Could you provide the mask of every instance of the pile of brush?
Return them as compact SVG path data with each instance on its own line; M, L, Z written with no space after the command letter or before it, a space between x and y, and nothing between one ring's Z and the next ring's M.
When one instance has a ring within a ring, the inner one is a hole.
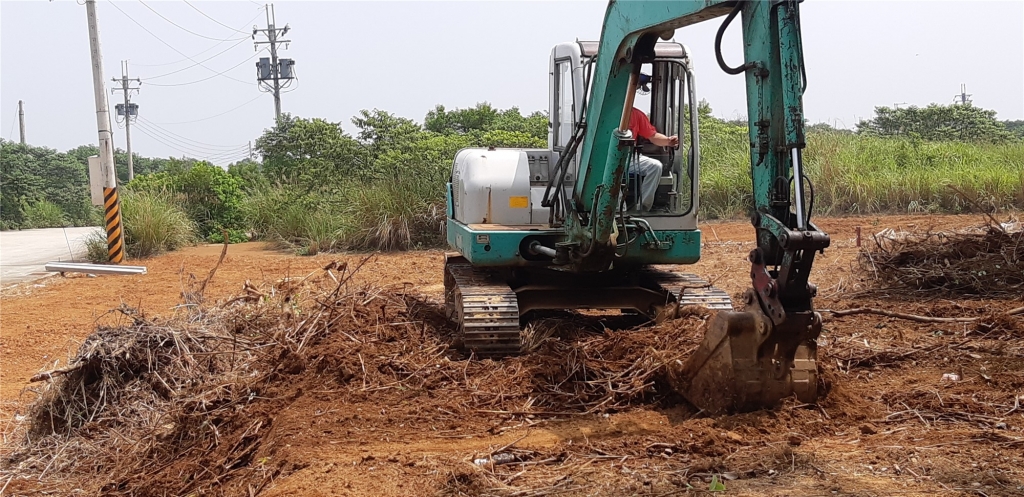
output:
M138 311L122 306L123 325L100 328L86 340L66 366L36 375L38 397L7 440L21 440L3 447L0 475L12 493L66 493L75 487L91 495L149 495L156 489L169 495L234 493L255 495L289 469L263 465L276 442L272 427L304 391L332 391L335 405L369 403L386 412L388 424L422 420L426 413L442 413L456 420L552 413L604 412L655 402L675 394L664 383L668 368L698 345L708 313L696 311L654 326L633 327L628 318L572 314L534 321L526 331L526 354L498 361L480 360L451 349L453 328L444 318L442 306L400 289L351 285L352 268L333 263L308 277L245 285L239 295L214 304L202 301L203 282L194 281L178 316L151 320Z
M889 229L873 236L875 245L861 250L859 259L862 267L888 288L927 292L941 291L951 295L972 295L982 297L1001 297L1020 296L1024 291L1024 231L1020 222L1000 222L990 218L986 224L971 228L947 231L899 232Z

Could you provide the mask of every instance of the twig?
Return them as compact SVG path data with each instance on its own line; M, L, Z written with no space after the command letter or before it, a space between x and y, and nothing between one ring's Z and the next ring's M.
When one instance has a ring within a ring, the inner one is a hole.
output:
M941 322L945 323L954 322L974 322L980 318L933 317L910 314L884 310L875 308L852 308L854 309L838 310L821 309L819 312L826 312L838 317L859 314L874 314L920 322Z
M55 376L65 375L75 371L83 367L85 363L80 361L66 367L44 372L38 373L30 378L28 382L37 382L51 379Z
M220 265L224 262L228 248L229 242L229 234L226 229L222 229L222 233L224 240L222 250L219 258L217 262L210 272L206 279L201 284L197 292L200 298L203 296L207 284L211 281Z

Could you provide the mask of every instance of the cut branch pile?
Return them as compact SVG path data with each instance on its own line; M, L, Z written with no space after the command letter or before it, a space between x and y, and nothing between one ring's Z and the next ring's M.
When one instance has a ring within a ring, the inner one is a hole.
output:
M707 315L696 313L640 330L602 331L596 317L575 315L565 319L535 322L530 332L532 354L497 361L468 358L449 348L452 332L439 305L388 288L354 287L349 267L333 263L315 274L260 285L246 282L240 295L209 306L197 297L179 317L156 322L130 309L131 325L101 328L87 339L66 366L38 374L33 381L44 381L25 421L18 426L23 442L3 447L0 480L7 480L13 493L62 492L81 487L87 494L124 495L257 494L276 478L290 473L284 462L265 465L276 444L275 419L307 391L331 392L339 409L368 402L381 410L381 424L400 419L413 423L551 413L604 412L662 400L672 389L659 388L667 365L686 356L699 342Z
M1024 231L1020 222L999 223L993 219L985 225L974 228L953 231L897 232L890 229L874 235L875 246L861 250L859 259L862 267L888 288L905 289L924 292L940 291L953 295L971 295L991 297L1020 296L1024 291Z

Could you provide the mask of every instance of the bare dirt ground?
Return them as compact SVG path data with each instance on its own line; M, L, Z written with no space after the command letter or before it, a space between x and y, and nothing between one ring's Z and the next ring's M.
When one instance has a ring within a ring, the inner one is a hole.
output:
M396 495L467 494L530 495L667 495L708 493L710 478L722 479L728 495L1024 495L1024 329L1019 318L1002 327L987 328L965 323L920 323L872 315L826 317L818 359L830 390L821 402L810 406L791 401L773 410L709 418L678 398L666 397L593 413L446 408L446 399L398 388L367 389L364 369L362 389L328 387L322 382L277 385L277 396L256 413L273 426L249 464L266 468L259 486L234 481L224 489L225 495ZM116 277L55 277L9 289L0 298L0 418L5 434L13 433L14 420L34 398L29 377L64 361L99 324L122 324L124 315L106 312L123 303L160 318L180 313L181 292L191 272L202 279L218 260L220 246L200 246L142 261L148 275ZM812 280L819 286L818 309L873 307L922 315L968 317L991 315L1021 305L1021 298L1003 300L927 298L869 292L870 282L856 264L855 227L862 227L865 238L885 228L946 228L982 224L979 216L929 216L923 215L821 219L816 221L832 238L832 247L816 259ZM269 281L312 274L334 259L356 265L366 254L295 256L254 243L232 246L206 292L207 300L226 299L240 292L245 281ZM375 255L354 275L355 282L419 293L428 305L442 307L442 250ZM713 281L738 299L749 284L747 254L753 247L753 231L746 222L703 224L705 246L701 262L687 269ZM517 463L497 466L472 464L473 458L517 450ZM498 384L472 384L480 396L500 396L517 389ZM39 492L30 481L16 481L6 489L12 496ZM5 435L4 446L20 442Z

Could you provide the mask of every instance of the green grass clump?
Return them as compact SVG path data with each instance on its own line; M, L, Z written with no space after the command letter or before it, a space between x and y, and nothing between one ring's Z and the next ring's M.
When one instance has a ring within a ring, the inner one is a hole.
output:
M412 179L390 182L379 182L363 187L350 189L347 194L349 202L345 214L346 228L342 242L348 248L392 251L427 246L439 246L444 243L443 228L445 224L444 206L439 198L443 190L443 184L437 185ZM429 187L439 187L433 192Z
M86 259L94 263L103 263L109 261L108 243L106 235L101 228L91 232L85 237L84 242L86 250Z
M23 227L32 228L47 228L64 227L69 225L66 214L59 206L51 202L45 200L41 200L33 204L25 206L23 210L24 220Z
M257 239L269 240L281 246L295 249L300 253L310 255L338 248L344 226L341 205L345 199L335 194L322 194L304 191L293 185L262 186L251 193L242 203L241 209L243 217Z
M340 185L326 193L303 192L285 185L263 188L252 193L243 203L242 212L257 237L273 241L308 255L335 250L402 250L418 247L443 245L444 208L442 202L443 184L435 184L411 178L393 181L352 182Z
M125 191L121 198L122 219L126 253L132 257L147 257L165 251L172 251L180 247L193 243L196 239L196 226L183 209L171 200L167 193L152 191Z

